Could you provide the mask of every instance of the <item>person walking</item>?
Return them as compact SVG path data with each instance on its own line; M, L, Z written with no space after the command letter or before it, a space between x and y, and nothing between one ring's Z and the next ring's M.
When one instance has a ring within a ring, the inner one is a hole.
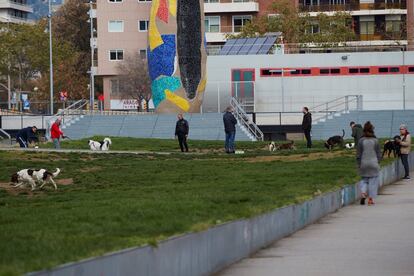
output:
M350 124L351 130L352 128L352 132L351 136L355 139L354 140L355 147L357 147L360 139L363 135L363 129L361 125L360 124L356 124L354 121L351 121Z
M225 112L223 116L223 120L225 132L225 149L226 153L230 154L234 154L235 152L235 143L236 127L237 121L233 114L234 109L232 109L234 108L230 106L228 107L227 107Z
M28 148L29 144L34 141L38 141L38 139L36 135L37 129L36 125L31 127L27 127L22 129L17 133L16 138L16 140L19 144L21 149L22 148Z
M400 127L400 140L397 140L397 144L398 142L400 146L400 153L401 151L400 157L404 168L405 174L403 179L410 179L409 172L409 164L408 159L411 149L411 136L407 129L406 125L402 124Z
M66 137L62 131L60 127L61 125L61 118L58 118L52 125L50 130L51 136L55 149L60 149L60 139L61 137L64 138Z
M364 205L367 198L368 198L368 205L372 205L375 204L374 200L377 196L379 185L379 176L380 166L379 164L382 158L379 143L374 133L374 127L369 121L365 123L363 130L363 137L358 141L357 154L357 161L360 175L362 179L360 183L361 197L361 205Z
M312 148L311 132L312 124L312 116L310 112L309 111L308 107L303 107L302 113L304 114L302 124L302 129L304 133L307 143L307 148Z
M184 118L182 114L178 114L177 119L178 117L178 120L176 124L175 135L176 138L178 138L179 145L181 150L181 152L187 152L189 151L188 148L187 140L189 132L189 125L187 121Z

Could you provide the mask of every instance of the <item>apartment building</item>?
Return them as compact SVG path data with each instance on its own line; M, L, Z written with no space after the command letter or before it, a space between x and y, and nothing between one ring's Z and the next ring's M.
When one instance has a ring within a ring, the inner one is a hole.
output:
M19 23L29 23L33 22L29 19L29 15L34 12L33 11L32 7L27 3L27 0L0 0L0 22Z
M353 23L353 28L357 36L358 40L365 41L388 40L406 40L407 0L299 0L299 9L304 12L308 12L312 15L322 12L329 14L336 11L344 11L348 12L352 15Z

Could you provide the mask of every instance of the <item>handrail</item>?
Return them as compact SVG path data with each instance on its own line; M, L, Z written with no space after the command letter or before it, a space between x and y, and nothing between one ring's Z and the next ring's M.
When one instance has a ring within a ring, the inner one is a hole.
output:
M247 114L243 109L238 102L236 98L232 97L230 101L231 106L234 108L234 114L236 117L237 121L247 128L248 131L254 136L256 140L263 141L264 137L263 133L254 122L250 122L248 118L249 118Z
M319 118L316 119L315 122L322 120L325 120L329 116L335 113L349 112L351 110L362 110L362 103L363 95L346 95L326 102L315 106L309 109L313 112L321 113L322 110L325 114ZM349 105L356 102L356 106L353 108Z
M4 130L0 128L0 132L4 134L7 138L11 140L11 138L10 134L5 131Z

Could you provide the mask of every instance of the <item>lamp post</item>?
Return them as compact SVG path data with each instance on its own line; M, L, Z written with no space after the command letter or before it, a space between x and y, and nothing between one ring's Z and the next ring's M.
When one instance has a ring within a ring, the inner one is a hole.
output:
M89 13L90 33L90 37L91 57L91 65L89 73L90 73L90 109L93 110L94 104L94 93L95 95L94 88L94 52L95 47L94 42L94 35L93 14L93 0L89 0Z
M9 59L8 68L7 82L8 100L8 108L10 111L11 107L11 86L10 67L10 61ZM10 32L10 18L8 17L1 16L1 18L5 19L7 21L7 25Z
M49 49L50 69L50 114L53 115L54 111L53 101L54 99L53 77L53 52L52 45L53 47L52 38L52 11L51 0L49 0L48 3L48 18L49 38Z

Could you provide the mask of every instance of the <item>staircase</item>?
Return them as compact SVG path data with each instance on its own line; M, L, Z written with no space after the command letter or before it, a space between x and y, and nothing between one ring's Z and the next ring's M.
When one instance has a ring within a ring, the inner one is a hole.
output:
M64 133L72 139L80 139L95 136L106 136L125 137L146 138L171 139L175 137L174 136L176 120L176 114L155 114L151 113L143 114L130 114L108 115L103 115L97 113L92 115L86 114L81 116L62 127ZM189 139L198 140L224 140L225 138L222 116L220 113L205 113L203 114L185 114L185 119L188 120L190 127ZM251 141L255 138L246 131L244 125L238 124L236 134L236 140L241 141Z
M326 139L334 135L342 135L342 129L344 129L346 134L345 138L352 139L349 123L353 121L362 125L367 121L370 121L375 127L375 133L378 138L390 138L398 134L400 124L406 124L409 130L414 130L414 110L375 110L371 111L350 111L347 113L340 113L330 117L324 121L320 121L314 124L312 128L312 135L314 140Z
M249 118L247 114L238 101L233 97L230 101L230 105L232 106L234 110L233 114L236 118L238 122L238 125L245 134L253 141L263 141L264 137L263 133L255 123L249 120Z

